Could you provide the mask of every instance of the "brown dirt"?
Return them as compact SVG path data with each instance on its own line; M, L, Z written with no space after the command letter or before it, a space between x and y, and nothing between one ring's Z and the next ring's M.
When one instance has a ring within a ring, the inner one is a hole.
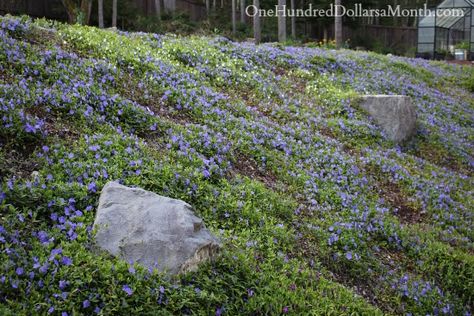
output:
M286 75L287 71L286 69L282 68L275 68L273 71L275 74L281 76Z
M14 77L9 74L5 71L4 70L0 70L0 82L11 83L14 79Z
M346 274L344 270L337 269L334 265L334 262L329 258L324 258L317 246L319 242L315 237L302 232L302 238L297 239L297 251L289 254L289 257L304 257L308 263L312 258L316 261L321 261L328 270L330 274L331 279L336 282L342 284L351 289L366 300L371 304L378 307L383 310L392 313L394 312L393 308L388 304L378 299L370 279L364 278L355 278ZM298 232L299 228L295 227L295 228Z
M152 110L155 115L180 125L184 125L188 123L193 123L194 121L192 117L184 111L180 111L175 109L170 105L161 99L163 95L154 95L150 98L145 100L141 98L142 92L134 83L133 77L128 74L124 74L124 78L119 81L123 82L123 86L120 87L122 96Z
M428 144L421 144L418 151L411 153L415 156L436 165L447 169L454 172L463 173L471 177L474 173L474 170L454 157L449 152L445 150L441 150Z
M263 183L269 188L275 188L278 181L277 176L269 170L262 171L258 166L254 159L243 154L237 154L235 158L235 162L233 166L233 170L231 171L231 175L238 174L249 177L249 178L258 180Z
M329 138L333 139L337 139L336 135L333 132L329 127L324 127L324 126L318 129L318 131L323 135Z
M397 210L394 215L398 217L402 223L409 224L413 224L422 222L425 216L422 211L412 205L404 195L400 187L396 184L385 181L387 182L378 183L378 187L379 195L394 208Z
M459 60L452 60L450 61L445 61L449 64L467 65L474 66L474 61L470 61L464 60L465 61Z
M7 178L15 176L17 178L28 178L33 171L38 170L38 165L35 161L34 157L31 157L31 154L34 150L34 148L28 148L24 150L14 149L8 149L3 152L4 156L2 158L0 162L0 179ZM0 143L2 143L1 139Z

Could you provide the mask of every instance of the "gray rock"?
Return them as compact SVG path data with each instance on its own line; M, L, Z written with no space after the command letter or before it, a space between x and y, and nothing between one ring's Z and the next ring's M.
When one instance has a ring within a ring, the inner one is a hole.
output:
M116 182L109 182L104 186L99 200L99 204L94 226L97 231L96 238L96 243L99 248L130 262L137 262L149 268L156 268L171 275L189 271L195 270L199 263L212 258L216 255L220 246L219 241L206 229L202 220L193 214L191 206L183 201L161 196L139 188L131 188L121 185Z
M414 106L410 97L399 95L369 95L362 97L359 107L367 112L384 131L388 138L393 141L398 143L407 140L416 133L416 111Z

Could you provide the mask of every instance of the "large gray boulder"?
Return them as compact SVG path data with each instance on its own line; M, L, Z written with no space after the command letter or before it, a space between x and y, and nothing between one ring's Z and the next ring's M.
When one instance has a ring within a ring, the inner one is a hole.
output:
M218 240L206 229L202 220L193 214L191 206L183 201L161 196L139 188L130 188L115 182L109 182L104 187L101 194L94 226L96 230L96 243L99 248L130 262L137 262L149 268L155 268L170 275L195 270L199 263L212 258L216 255L220 246Z
M414 106L410 97L401 95L369 95L362 97L359 107L367 112L384 131L388 138L393 141L398 143L407 140L416 133L416 111Z

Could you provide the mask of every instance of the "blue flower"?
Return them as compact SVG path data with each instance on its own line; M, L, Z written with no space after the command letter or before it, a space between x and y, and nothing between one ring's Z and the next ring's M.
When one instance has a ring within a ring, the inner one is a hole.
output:
M205 169L205 170L202 171L202 173L205 178L209 178L210 176L210 172L209 171Z
M62 248L54 248L56 249L52 249L50 254L49 261L51 261L58 255L62 254Z
M93 193L97 192L97 187L95 183L96 182L91 182L88 186L88 191Z
M64 280L60 280L59 283L59 287L62 291L63 290L68 286L69 282Z
M124 285L122 288L122 290L126 292L127 294L127 295L131 296L133 294L133 290L127 285Z
M61 263L66 266L68 266L72 265L73 262L72 259L66 256L63 256L61 259Z

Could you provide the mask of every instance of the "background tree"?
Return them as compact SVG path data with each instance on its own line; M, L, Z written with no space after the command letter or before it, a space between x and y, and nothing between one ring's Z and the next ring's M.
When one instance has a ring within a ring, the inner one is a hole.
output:
M232 33L235 34L236 32L236 25L237 21L236 12L236 0L231 0L232 2Z
M98 24L99 28L104 28L104 19L103 4L103 0L98 0Z
M84 0L80 1L70 0L61 0L64 7L68 16L68 23L74 23L89 24L91 11L92 7L92 0Z
M278 41L281 42L285 42L286 40L286 18L283 12L286 8L285 9L286 0L278 0L278 12L279 10L278 19Z
M245 0L240 0L240 21L241 23L245 23L246 19L245 18Z
M343 40L342 27L342 19L340 7L341 3L341 0L335 0L336 9L335 24L335 35L336 47L341 49Z
M176 10L176 0L164 0L164 8L166 12L171 14L175 12Z
M161 19L161 5L160 0L154 0L155 12L156 15L159 20Z
M256 14L253 18L253 27L255 44L259 44L261 41L261 27L260 18L259 14ZM259 0L253 0L253 4L256 10L259 10L260 8L260 4Z
M296 17L294 13L296 8L295 7L295 0L290 0L290 8L293 13L293 14L291 17L291 35L293 39L296 39Z
M117 27L117 0L113 0L112 7L112 27Z

